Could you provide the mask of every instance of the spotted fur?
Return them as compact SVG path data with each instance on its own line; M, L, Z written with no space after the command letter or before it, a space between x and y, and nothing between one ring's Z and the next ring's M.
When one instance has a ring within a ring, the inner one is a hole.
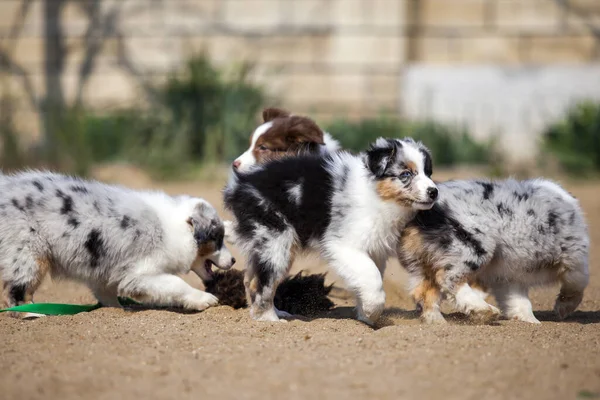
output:
M440 196L436 205L429 210L419 212L402 233L399 249L400 263L410 272L413 296L423 312L423 319L428 322L442 322L444 318L438 310L442 295L446 296L457 309L480 321L488 321L497 317L500 311L486 302L481 291L475 292L469 282L488 288L496 298L503 314L508 318L534 323L540 322L534 316L528 294L530 287L561 283L561 290L554 309L561 319L578 307L589 280L588 260L589 256L589 238L586 223L578 201L557 184L547 180L537 179L524 181L509 180L501 181L451 181L438 184Z
M139 192L124 188L52 173L32 171L10 175L0 175L0 276L4 283L4 299L7 307L33 301L33 294L48 271L55 277L65 277L87 284L101 303L107 306L119 306L117 295L129 296L155 305L176 306L199 310L218 303L214 296L192 288L175 274L186 273L192 270L205 279L210 279L210 264L226 269L233 265L234 260L223 243L223 225L213 207L202 199L185 196L172 197L160 192ZM212 249L209 253L198 250L208 246Z

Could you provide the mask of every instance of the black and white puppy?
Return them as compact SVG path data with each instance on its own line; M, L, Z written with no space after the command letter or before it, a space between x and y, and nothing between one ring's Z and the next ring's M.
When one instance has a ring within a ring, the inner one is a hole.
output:
M275 290L289 270L295 256L305 250L315 250L328 262L356 295L358 318L367 323L375 323L383 310L385 299L382 283L382 275L388 256L395 255L400 232L404 225L413 218L417 211L431 208L437 197L437 188L431 179L432 165L428 149L411 139L386 139L380 138L365 152L357 155L341 152L318 156L303 156L287 158L256 166L246 173L234 171L230 181L224 192L225 205L236 216L233 231L236 244L240 246L247 259L245 284L252 317L257 320L275 321L289 315L276 309L273 304Z
M223 243L224 227L214 208L203 199L186 196L173 197L161 192L135 191L121 187L52 173L35 171L9 175L0 175L0 276L4 283L4 297L7 307L32 302L34 293L48 271L55 277L69 278L86 284L104 306L119 306L118 295L127 296L153 305L182 307L194 310L202 310L218 303L213 295L193 288L177 275L192 270L205 280L210 278L212 265L225 269L231 268L235 261Z

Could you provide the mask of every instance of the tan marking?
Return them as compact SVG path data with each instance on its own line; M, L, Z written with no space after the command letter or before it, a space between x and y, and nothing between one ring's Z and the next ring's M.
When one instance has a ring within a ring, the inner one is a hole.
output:
M481 282L475 277L471 277L468 281L469 286L473 289L479 290L479 291L487 293L489 288Z
M209 243L204 243L199 245L198 248L198 256L203 257L205 257L215 252L216 251L215 244L214 242L207 242Z
M424 247L423 246L422 236L417 228L413 226L409 226L404 229L401 234L401 244L403 251L408 254L417 255L416 259L421 257L420 256Z
M46 274L53 269L53 262L52 257L46 256L36 258L36 263L38 267L38 270L33 284L31 285L35 287L34 291L41 283Z
M413 201L403 189L391 178L387 178L377 182L376 190L380 198L381 198L385 201L393 201L403 206L410 206Z
M407 169L414 173L419 171L418 170L417 167L415 163L411 161L409 161L405 163Z

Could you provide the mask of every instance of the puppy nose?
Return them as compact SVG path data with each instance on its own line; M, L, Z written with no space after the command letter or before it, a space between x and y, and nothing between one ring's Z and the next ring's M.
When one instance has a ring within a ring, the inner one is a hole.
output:
M231 265L234 265L236 261L236 260L233 256L231 260Z
M436 200L438 196L438 189L435 187L430 187L428 188L427 189L427 193L430 199L432 200Z
M241 164L242 163L238 160L235 160L232 164L232 165L234 169L238 169Z

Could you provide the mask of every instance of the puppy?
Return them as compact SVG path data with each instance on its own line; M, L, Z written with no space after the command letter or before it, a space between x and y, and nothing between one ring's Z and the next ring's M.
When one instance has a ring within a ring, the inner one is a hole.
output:
M184 196L172 197L160 192L141 192L47 172L27 172L9 176L0 174L0 276L4 283L4 299L8 307L32 302L34 293L48 271L53 277L68 278L87 284L102 305L119 307L118 295L128 296L138 300L160 306L172 306L195 310L201 310L217 304L217 299L212 295L193 288L176 275L193 271L204 280L211 278L211 264L225 270L231 268L235 261L223 243L224 227L214 208L205 200Z
M409 139L401 140L380 138L365 152L355 156L345 152L330 153L323 156L307 156L289 157L251 168L246 174L236 169L224 191L225 206L235 214L236 221L233 227L237 243L246 255L247 267L244 281L252 317L257 320L274 321L290 315L275 309L273 299L276 288L288 272L295 257L304 250L315 250L331 265L357 297L358 319L370 324L375 322L383 310L385 299L382 283L382 274L388 257L396 252L400 231L415 215L417 211L431 208L437 196L437 188L430 178L432 167L429 151L421 144Z
M413 297L421 309L423 321L430 323L445 322L438 305L445 295L457 309L478 321L485 322L495 319L501 311L486 302L467 282L475 280L490 288L506 318L539 324L533 313L528 293L530 287L560 283L561 287L554 309L560 320L575 310L580 303L589 280L589 238L583 213L576 199L558 185L548 180L536 179L524 181L508 180L495 182L489 181L453 181L438 183L439 199L430 210L420 211L402 233L399 248L400 263L410 272Z
M327 133L323 132L314 121L306 117L292 115L288 111L277 108L267 108L263 110L263 124L257 127L251 136L249 149L233 162L232 167L240 172L246 172L253 166L257 164L263 164L268 161L301 154L323 154L339 150L339 143Z

